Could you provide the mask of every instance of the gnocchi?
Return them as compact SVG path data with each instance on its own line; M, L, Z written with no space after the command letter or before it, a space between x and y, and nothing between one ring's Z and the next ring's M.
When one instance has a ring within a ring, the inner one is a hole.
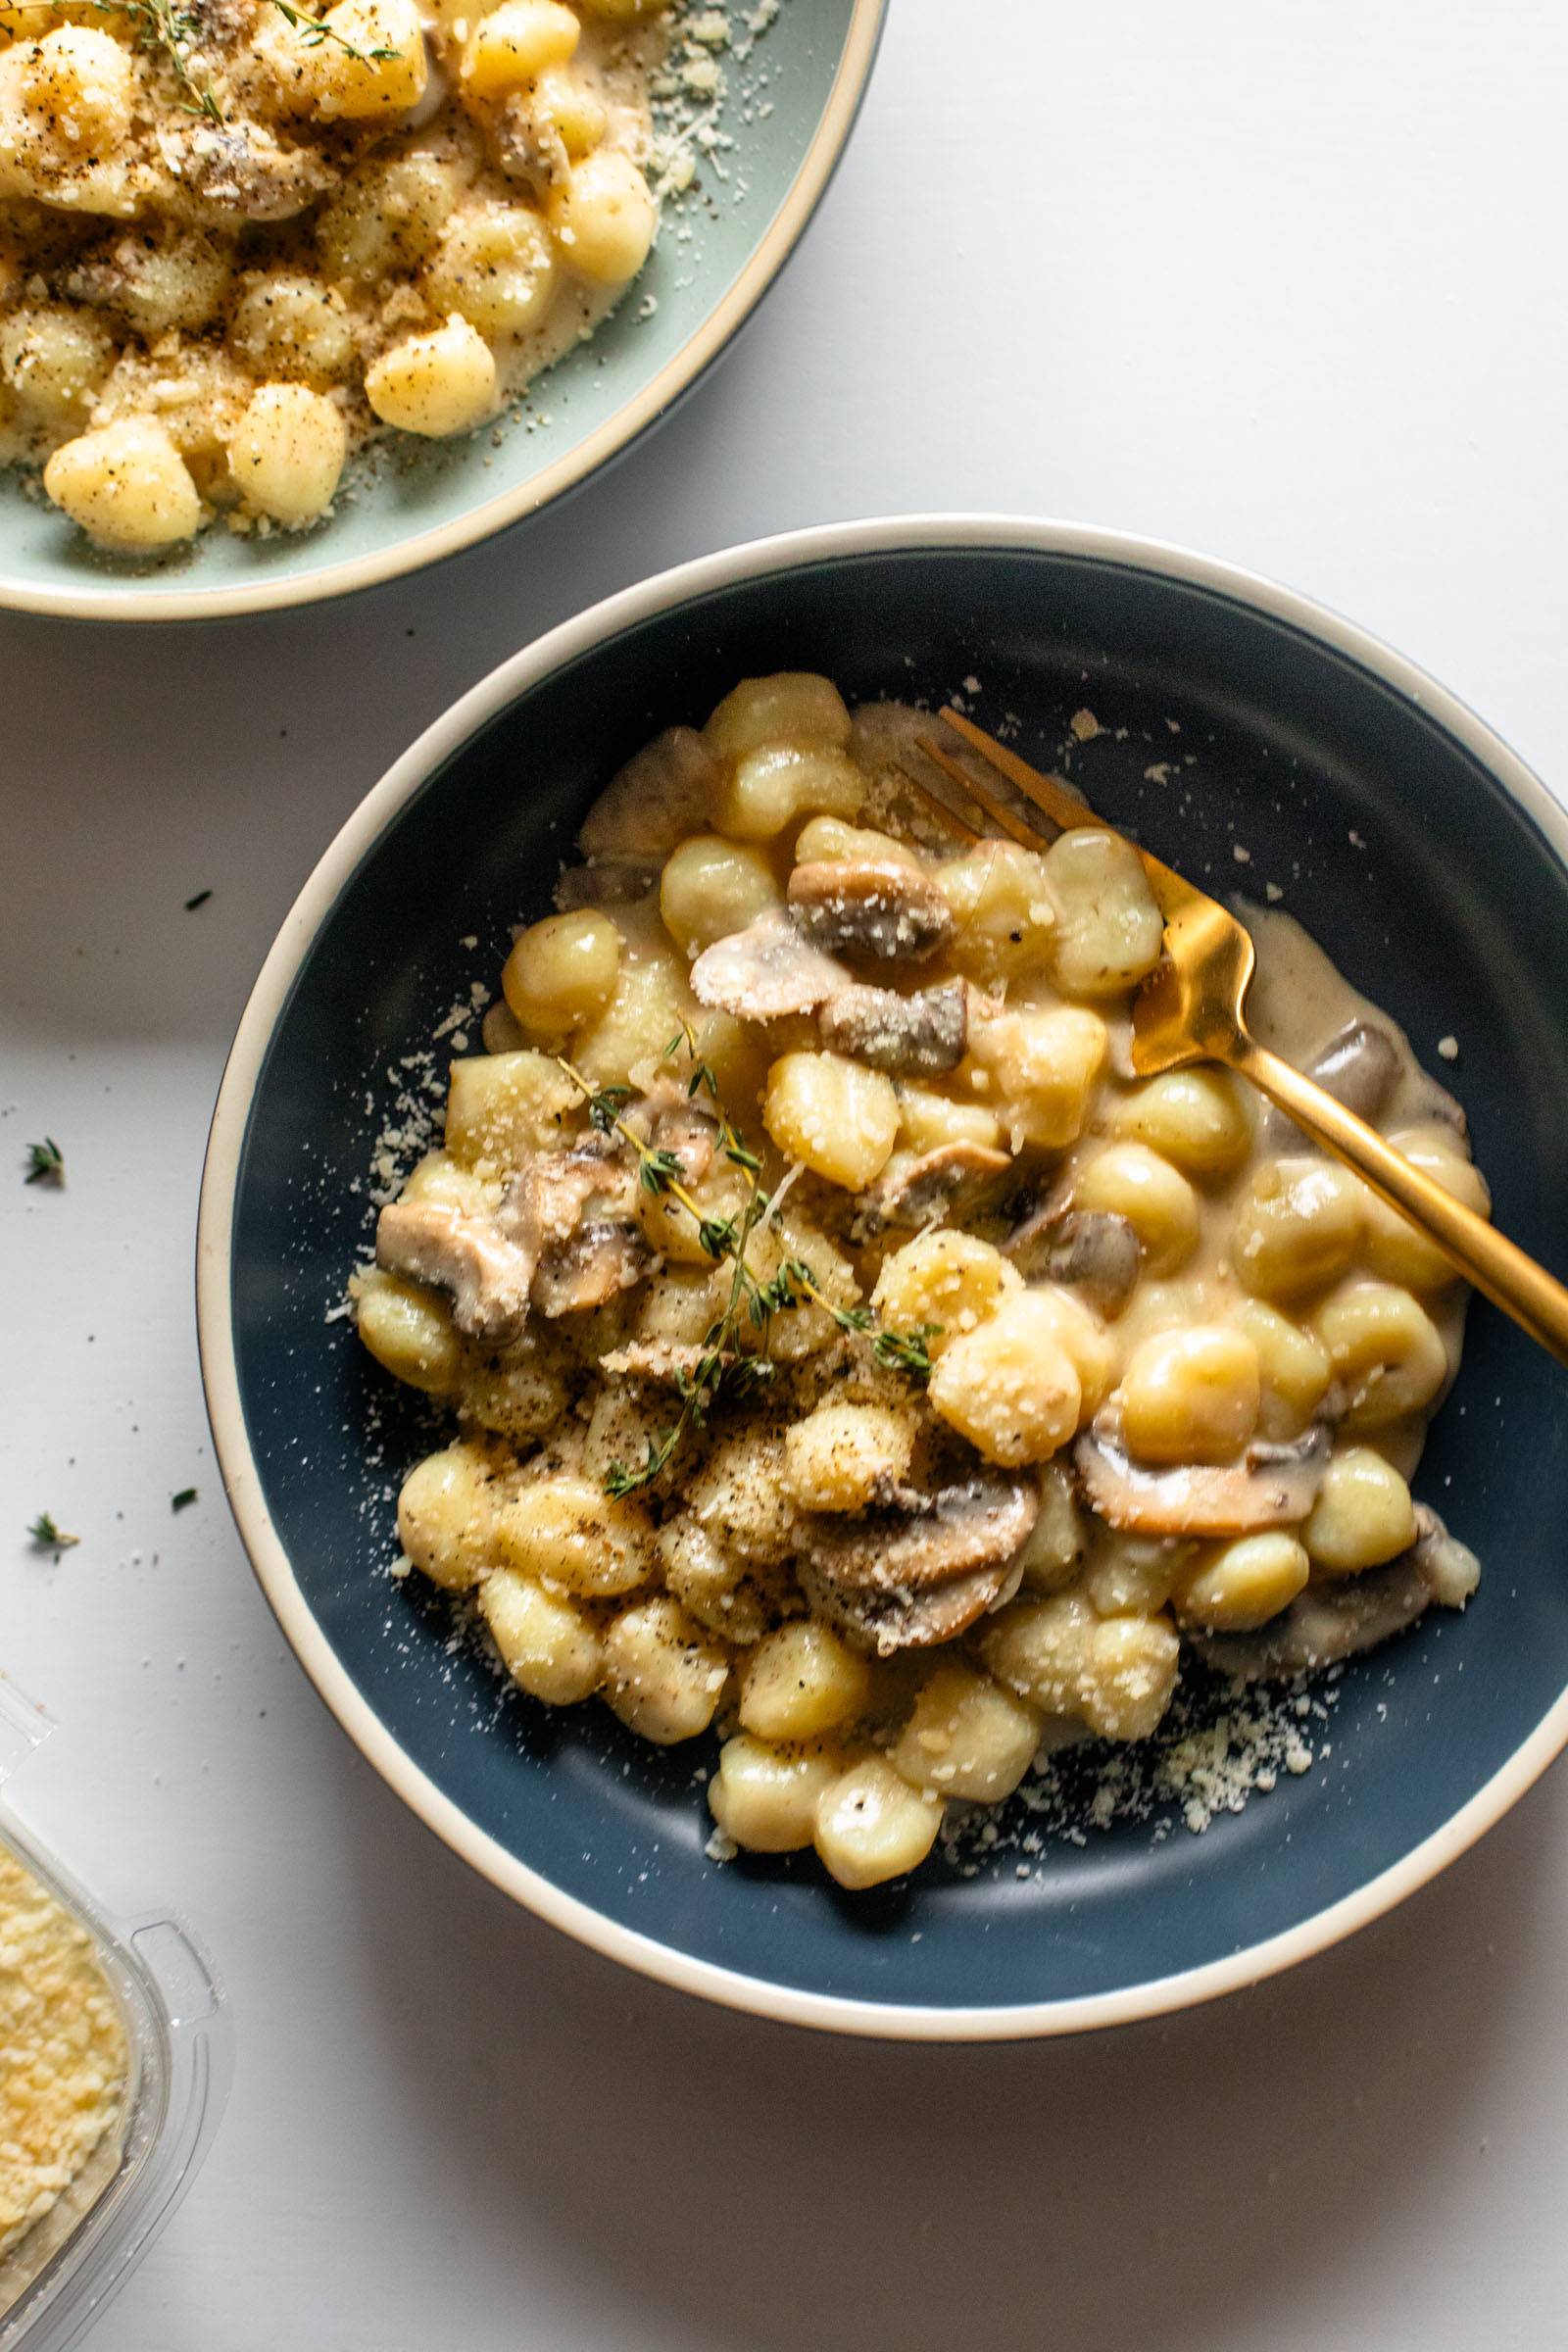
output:
M1458 1357L1463 1296L1351 1176L1281 1132L1241 1080L1201 1067L1134 1079L1124 1050L1127 997L1159 950L1158 918L1134 853L1087 827L1035 854L1008 842L939 848L905 820L888 772L921 721L890 705L853 717L830 680L786 670L741 683L701 723L671 727L613 775L582 827L583 865L512 940L481 1040L451 1062L444 1134L378 1215L376 1259L350 1287L361 1339L378 1367L457 1415L458 1436L407 1472L396 1520L409 1566L467 1605L503 1671L537 1704L599 1703L655 1745L718 1738L708 1792L719 1853L814 1854L838 1885L865 1889L923 1864L948 1807L1003 1805L1049 1752L1074 1739L1137 1743L1159 1732L1191 1651L1250 1654L1321 1621L1333 1583L1370 1577L1365 1624L1387 1626L1382 1588L1462 1606L1476 1572L1434 1573L1408 1473ZM1267 1042L1301 1062L1335 1042L1279 1028L1281 1004L1360 1011L1329 965L1283 916L1256 916ZM1446 1099L1394 1042L1384 1126L1460 1198L1487 1199ZM475 76L570 74L568 11L554 0L507 0L466 34ZM334 379L311 314L275 272L252 330L292 405L325 400ZM422 252L433 270L469 250L437 223ZM61 399L94 354L61 342Z

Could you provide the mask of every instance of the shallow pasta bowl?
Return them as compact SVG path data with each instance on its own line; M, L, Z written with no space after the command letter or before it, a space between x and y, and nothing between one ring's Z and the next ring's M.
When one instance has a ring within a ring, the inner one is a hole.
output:
M774 281L813 215L850 136L874 60L888 0L790 0L763 25L717 124L730 142L716 198L683 200L614 315L530 387L525 421L451 442L416 444L408 435L378 446L371 466L351 481L331 519L305 534L239 538L218 525L165 562L132 565L99 554L30 483L0 469L0 607L105 620L197 619L282 608L340 595L401 576L482 541L577 486L662 419L727 348Z
M1502 1815L1568 1740L1568 1387L1501 1315L1478 1305L1456 1392L1436 1424L1418 1483L1491 1570L1467 1612L1424 1623L1345 1672L1333 1690L1331 1753L1191 1836L1180 1809L981 1865L972 1876L936 1861L906 1886L844 1898L808 1857L715 1865L697 1769L712 1750L648 1750L598 1708L551 1714L503 1690L478 1656L447 1655L447 1609L388 1581L396 1480L431 1441L418 1402L384 1381L334 1309L368 1232L371 1141L418 1074L442 1013L491 990L514 924L546 909L551 881L593 792L658 727L702 716L739 676L786 666L827 669L853 700L968 693L981 718L1017 721L1019 751L1047 766L1097 718L1073 770L1097 808L1212 888L1274 886L1354 983L1403 1023L1423 1059L1462 1096L1504 1228L1549 1261L1568 1223L1568 819L1503 744L1441 688L1348 623L1286 591L1182 551L1070 526L941 518L831 526L703 560L605 603L504 664L417 742L343 828L285 922L243 1018L216 1112L201 1207L198 1283L202 1357L218 1449L242 1537L285 1634L353 1740L423 1821L502 1888L590 1945L679 1987L782 2020L897 2037L978 2038L1057 2033L1152 2015L1244 1985L1319 1951L1415 1889Z

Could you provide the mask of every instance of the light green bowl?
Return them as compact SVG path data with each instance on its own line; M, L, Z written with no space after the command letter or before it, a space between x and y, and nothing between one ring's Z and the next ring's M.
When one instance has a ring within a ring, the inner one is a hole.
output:
M754 73L767 74L761 105L730 105L723 125L736 144L724 154L725 180L705 173L715 203L686 200L671 225L692 224L690 239L666 232L615 316L534 385L524 422L452 444L391 448L326 524L305 535L249 541L218 527L169 559L131 564L104 556L13 473L0 471L0 607L100 620L205 618L303 604L392 579L479 542L570 490L658 422L726 348L778 273L814 211L849 137L873 61L887 0L785 0L753 53Z

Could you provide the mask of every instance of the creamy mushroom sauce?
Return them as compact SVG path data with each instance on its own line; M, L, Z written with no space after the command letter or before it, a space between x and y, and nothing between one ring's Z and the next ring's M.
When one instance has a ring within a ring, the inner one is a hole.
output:
M1160 954L1160 922L1135 854L1112 834L1079 828L1039 853L951 830L918 793L920 715L891 704L849 711L828 680L787 672L742 683L698 730L671 729L614 777L590 813L552 916L518 933L477 1054L452 1063L445 1137L379 1215L376 1263L352 1284L361 1338L389 1372L451 1403L462 1434L406 1478L397 1518L407 1561L453 1593L471 1593L506 1669L546 1704L601 1698L635 1732L660 1744L721 1735L709 1791L722 1849L815 1850L851 1888L897 1877L926 1857L949 1800L1004 1801L1042 1752L1083 1736L1137 1741L1156 1731L1189 1651L1244 1678L1295 1674L1347 1657L1475 1589L1475 1559L1408 1491L1427 1426L1458 1367L1466 1294L1432 1249L1238 1080L1209 1068L1138 1082L1129 1063L1132 996ZM1404 1037L1279 909L1245 908L1259 956L1250 1010L1259 1036L1361 1111L1457 1196L1486 1209L1461 1109L1417 1064Z

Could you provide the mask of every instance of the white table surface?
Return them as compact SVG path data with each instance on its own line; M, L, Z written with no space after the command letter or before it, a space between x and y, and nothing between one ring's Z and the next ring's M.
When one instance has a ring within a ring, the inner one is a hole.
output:
M254 1589L212 1469L191 1327L192 1228L204 1135L226 1043L272 931L330 834L412 734L504 655L597 597L681 558L780 527L861 513L946 507L1060 514L1189 542L1316 593L1429 666L1568 790L1560 548L1568 538L1561 0L1320 0L1308 10L1239 0L899 0L856 143L801 255L736 355L659 437L542 523L426 576L332 608L158 635L0 616L0 1150L6 1395L0 1501L0 1662L62 1719L35 1814L111 1900L172 1899L201 1924L230 1983L240 2054L230 2112L190 2200L93 2339L108 2352L831 2352L1043 2346L1173 2352L1534 2352L1564 2343L1568 1778L1555 1774L1480 1849L1388 1923L1289 1979L1191 2017L1069 2045L946 2051L842 2044L706 2011L577 1951L485 1886L404 1814L313 1697ZM23 1143L47 1131L70 1154L64 1198L20 1185ZM82 1540L56 1567L26 1549L23 1526L45 1507Z

